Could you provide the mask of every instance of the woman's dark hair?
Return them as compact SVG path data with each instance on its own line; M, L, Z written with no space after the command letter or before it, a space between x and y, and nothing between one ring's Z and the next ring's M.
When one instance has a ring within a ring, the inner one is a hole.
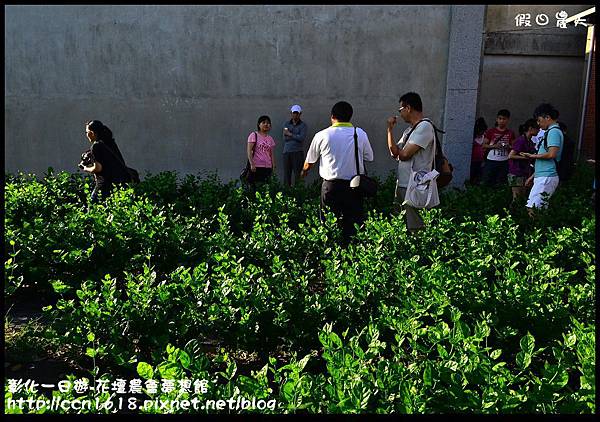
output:
M86 122L86 126L95 133L99 141L103 142L107 146L124 161L121 153L113 137L112 131L99 120L91 120Z
M475 122L474 129L473 138L479 137L480 136L484 134L488 127L483 117L478 117Z
M349 122L353 114L353 110L352 105L345 101L340 101L333 106L331 110L331 115L337 120L341 122Z
M271 125L271 120L269 116L265 115L258 117L257 126L257 128L260 132L260 124L264 121L268 121Z
M104 129L105 127L101 121L97 120L91 120L86 122L86 125L89 129L95 133L98 138L98 139L102 139L102 135L104 134Z
M529 129L534 128L538 128L537 120L533 119L528 119L526 122L519 126L519 133L520 135L524 135Z
M556 120L559 116L559 112L552 105L548 103L543 103L538 106L534 111L534 118L543 117L549 116L552 120Z

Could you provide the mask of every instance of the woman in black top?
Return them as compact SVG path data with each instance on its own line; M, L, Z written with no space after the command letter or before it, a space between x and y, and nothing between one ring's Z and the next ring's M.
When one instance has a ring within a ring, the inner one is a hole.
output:
M85 126L87 139L92 143L91 151L94 162L90 165L79 165L84 171L94 174L95 180L95 187L91 196L92 202L97 202L99 192L104 197L109 196L113 186L125 183L131 180L126 168L122 155L112 135L112 131L98 120L93 120L86 122Z

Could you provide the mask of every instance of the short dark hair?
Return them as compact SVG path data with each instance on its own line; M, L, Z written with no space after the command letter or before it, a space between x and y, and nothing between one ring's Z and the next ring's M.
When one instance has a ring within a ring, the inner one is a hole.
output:
M543 117L549 116L552 120L556 120L559 116L559 112L551 104L547 103L543 103L539 105L538 105L534 111L534 118Z
M333 106L331 110L331 115L337 120L341 122L349 122L353 114L353 109L350 103L344 101L340 101Z
M421 97L417 93L413 92L410 92L406 93L400 97L399 102L409 106L419 112L423 110Z
M510 111L506 109L502 109L498 111L497 116L501 116L503 117L510 118Z
M271 123L271 120L269 116L265 115L258 117L257 125L257 129L260 130L260 124L264 121L269 121L267 122Z

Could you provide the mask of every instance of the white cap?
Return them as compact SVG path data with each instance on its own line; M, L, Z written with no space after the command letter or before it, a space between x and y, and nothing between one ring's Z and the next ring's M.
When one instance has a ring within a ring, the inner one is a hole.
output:
M293 105L290 109L290 110L292 113L295 112L301 113L302 111L302 110L301 106L296 104L297 105Z

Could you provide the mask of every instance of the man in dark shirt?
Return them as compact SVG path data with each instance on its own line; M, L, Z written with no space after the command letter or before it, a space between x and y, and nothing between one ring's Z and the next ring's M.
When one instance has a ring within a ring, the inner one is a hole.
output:
M287 186L291 186L292 172L294 175L294 184L298 183L304 160L303 143L307 134L307 126L301 119L302 108L298 105L293 105L290 110L291 119L285 123L283 131L284 139L283 159L284 165L284 182Z

